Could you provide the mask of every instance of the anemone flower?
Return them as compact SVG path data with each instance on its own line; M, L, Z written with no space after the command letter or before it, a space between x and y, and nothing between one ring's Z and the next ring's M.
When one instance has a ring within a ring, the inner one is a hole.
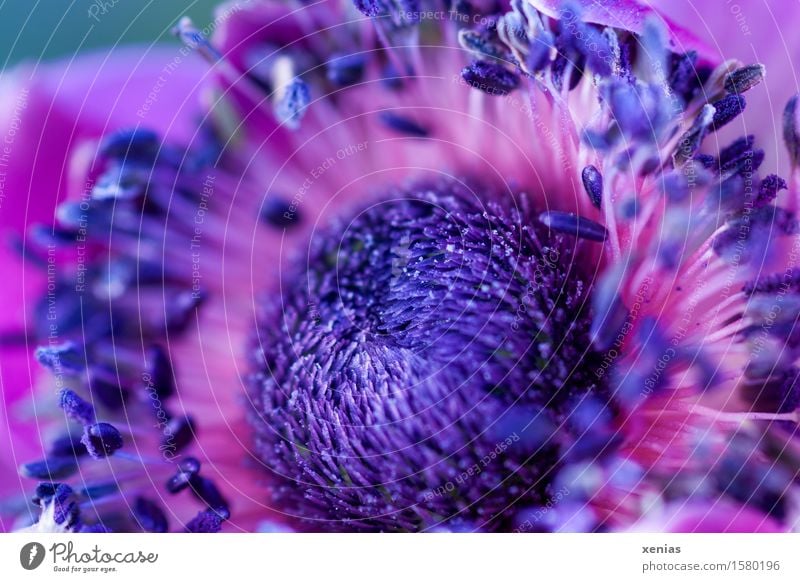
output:
M67 64L17 70L4 76L6 136L3 223L15 250L3 256L8 298L2 315L3 469L1 510L6 528L34 531L788 531L800 529L798 405L800 285L797 163L800 159L800 122L789 44L754 6L713 8L684 2L514 0L493 2L325 0L311 3L256 1L225 4L205 31L185 19L174 28L184 48L84 56ZM775 2L783 19L797 13L797 3Z

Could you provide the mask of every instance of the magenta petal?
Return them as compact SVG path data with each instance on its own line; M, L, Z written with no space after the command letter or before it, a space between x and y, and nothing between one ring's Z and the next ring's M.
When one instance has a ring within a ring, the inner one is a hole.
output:
M313 26L305 27L301 26L302 16L306 14L302 8L295 8L275 2L258 2L243 6L240 2L230 2L220 6L216 12L217 20L222 23L212 36L215 47L229 59L243 70L249 69L251 64L247 62L247 50L260 43L283 46L301 43L306 36L312 38L315 31Z

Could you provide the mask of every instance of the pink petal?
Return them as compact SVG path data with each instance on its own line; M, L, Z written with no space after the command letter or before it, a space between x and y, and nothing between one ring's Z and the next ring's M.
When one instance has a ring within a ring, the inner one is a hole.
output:
M245 52L255 45L266 42L278 46L285 46L300 41L307 36L313 36L317 29L311 21L303 20L311 12L300 6L294 8L274 2L257 2L245 5L235 1L222 4L216 11L216 20L222 23L212 36L215 47L243 71L249 69ZM303 21L308 26L302 27Z

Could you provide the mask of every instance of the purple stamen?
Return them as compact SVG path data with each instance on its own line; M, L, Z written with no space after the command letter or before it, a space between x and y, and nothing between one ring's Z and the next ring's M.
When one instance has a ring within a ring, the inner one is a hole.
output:
M607 229L602 225L584 217L571 213L555 211L548 211L539 215L539 220L553 231L571 235L588 240L600 242L605 241L607 237Z
M603 186L602 176L597 168L592 165L588 165L582 171L582 182L585 190L595 208L600 209L602 200Z
M472 87L480 90L490 95L501 96L506 95L518 87L520 83L518 75L512 72L503 66L494 62L482 61L474 61L462 70L461 74L463 79Z
M20 474L25 477L44 481L45 480L53 481L66 478L77 472L78 467L78 463L75 458L65 457L53 457L44 460L31 462L24 464L20 467Z
M60 406L68 417L84 425L88 425L95 422L95 414L94 407L89 403L84 400L73 391L69 389L65 389L60 392Z
M223 518L215 512L211 510L206 510L201 512L194 518L186 524L185 530L189 533L214 533L220 531L223 520Z
M737 69L726 76L724 82L724 89L730 93L737 94L744 93L762 82L766 74L766 68L760 64L754 64Z
M732 121L744 111L746 104L744 97L738 94L730 94L717 101L712 104L715 110L711 126L715 132Z
M429 136L429 130L415 121L403 115L390 111L383 111L379 113L379 120L387 127L399 133L415 137L424 138Z
M122 435L113 425L103 422L98 423L86 426L81 441L85 446L90 455L97 460L112 455L123 446L123 442Z
M162 533L168 531L168 521L164 512L156 502L142 497L137 497L133 506L133 516L145 532L158 533Z

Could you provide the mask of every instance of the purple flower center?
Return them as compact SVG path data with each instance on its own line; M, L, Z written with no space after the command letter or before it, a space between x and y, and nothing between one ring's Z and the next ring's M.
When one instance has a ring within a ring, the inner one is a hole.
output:
M251 383L258 456L275 479L274 502L308 529L424 530L436 527L498 529L511 528L518 509L546 502L554 476L570 455L581 454L575 442L583 430L573 414L581 401L608 402L607 391L594 374L599 359L589 339L590 271L577 261L575 238L551 233L519 199L520 208L479 202L500 196L449 181L380 200L335 225L311 242L307 262L285 286L285 296L269 305L259 328L258 372Z

